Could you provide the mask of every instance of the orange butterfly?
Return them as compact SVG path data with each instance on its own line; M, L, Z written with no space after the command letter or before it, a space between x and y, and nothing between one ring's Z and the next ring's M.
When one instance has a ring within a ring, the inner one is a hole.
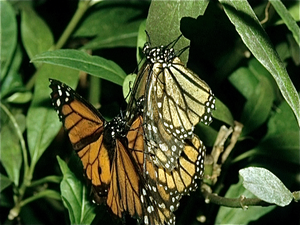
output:
M203 162L205 149L200 140L195 135L191 140L186 142L182 156L178 160L179 167L170 173L163 168L158 167L147 160L144 153L143 122L142 116L136 116L132 124L127 124L123 118L119 117L115 117L111 122L107 122L97 110L89 103L68 86L54 79L50 79L50 86L52 90L51 95L53 107L57 110L59 117L68 133L71 143L81 160L84 168L86 177L91 182L94 195L94 201L97 203L106 203L113 213L120 218L126 213L147 224L175 224L175 218L173 211L178 208L180 198L191 190L196 188L195 178L202 178L203 170ZM134 114L136 109L132 109Z

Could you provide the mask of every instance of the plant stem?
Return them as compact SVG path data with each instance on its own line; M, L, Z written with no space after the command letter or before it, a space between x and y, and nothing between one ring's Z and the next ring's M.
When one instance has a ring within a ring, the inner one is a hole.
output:
M51 182L56 183L60 183L62 179L62 177L61 176L57 176L51 175L52 176L47 176L41 179L34 181L31 182L30 187L32 187L45 183Z
M213 203L218 205L223 206L234 208L246 208L249 206L266 206L275 205L266 202L260 199L256 198L250 198L242 197L242 196L239 198L229 198L218 196L217 194L213 193L211 193L202 186L201 189L201 191L206 200L206 202Z
M90 2L92 1L79 1L77 10L76 11L70 22L67 27L64 31L57 43L51 50L54 50L62 48L65 44L66 42L73 32L78 23L86 11L90 6Z
M8 116L12 123L15 129L20 142L21 147L22 151L23 158L24 164L24 179L28 174L29 168L28 164L28 160L27 151L24 138L20 128L15 118L11 113L7 107L4 104L0 103L0 106L3 110Z
M59 200L61 200L61 196L60 193L57 192L53 190L46 190L42 191L37 193L38 194L33 195L30 197L29 197L20 203L20 207L22 207L31 202L41 198L48 197Z
M77 10L66 28L56 44L57 45L53 45L49 50L56 50L62 48L71 35L78 23L86 11L90 6L94 4L95 3L90 0L86 1L79 1ZM30 90L32 89L35 83L35 80L39 70L43 64L37 69L37 70L27 83L26 86L27 89Z

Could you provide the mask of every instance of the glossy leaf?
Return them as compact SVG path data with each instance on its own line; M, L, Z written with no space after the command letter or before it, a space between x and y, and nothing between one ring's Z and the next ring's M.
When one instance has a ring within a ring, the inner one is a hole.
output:
M292 109L296 117L298 122L298 126L300 126L300 100L296 90L293 84L290 79L285 67L283 63L278 56L277 52L274 49L266 33L263 29L254 12L249 4L246 0L235 1L231 0L220 0L228 17L235 27L242 39L245 44L261 64L271 73L277 84L283 96L286 100Z
M2 80L5 76L10 66L11 61L17 44L17 23L14 10L8 1L0 1L0 12L1 20L0 18L1 26L1 41L0 45L1 53L0 61L1 59L0 74L0 79Z
M58 163L63 174L63 179L60 186L63 203L68 210L71 224L91 224L96 215L94 211L96 206L91 203L87 197L89 194L84 184L79 180L76 177L69 169L66 163L57 156Z
M296 22L284 5L281 1L275 0L277 1L271 0L270 1L270 2L282 19L286 25L292 33L294 38L298 44L298 47L300 47L300 29Z
M45 52L36 56L31 60L34 62L43 62L49 64L57 65L74 69L85 72L90 74L110 81L117 84L122 85L124 79L126 75L124 71L114 62L103 58L98 56L92 56L82 51L74 50L57 50Z
M36 55L43 52L47 51L54 43L53 37L51 31L47 25L31 7L25 1L22 5L21 18L21 32L23 44L30 59L31 59Z
M280 206L284 206L288 205L292 201L293 197L292 193L288 190L284 184L272 173L266 169L257 167L249 167L238 171L243 178L243 186L254 194L254 195L263 200L270 203L273 203Z

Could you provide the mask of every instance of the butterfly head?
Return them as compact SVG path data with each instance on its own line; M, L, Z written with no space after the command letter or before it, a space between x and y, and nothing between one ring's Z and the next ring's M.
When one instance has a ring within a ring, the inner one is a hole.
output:
M146 42L143 48L143 52L146 57L147 60L154 64L155 63L160 63L162 64L171 62L176 56L175 52L173 48L166 48L165 46L155 47L151 48L150 43L148 42Z

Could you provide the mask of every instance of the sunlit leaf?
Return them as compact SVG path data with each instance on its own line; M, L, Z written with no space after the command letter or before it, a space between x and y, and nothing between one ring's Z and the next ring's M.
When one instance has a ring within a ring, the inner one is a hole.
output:
M96 206L92 204L88 198L89 192L84 184L79 180L76 177L69 169L65 162L57 156L57 159L63 174L63 179L60 186L63 203L68 210L71 224L91 224L96 215L94 211Z
M57 65L66 67L78 70L83 71L92 75L108 80L117 84L122 85L124 79L126 75L124 71L114 62L103 58L98 56L92 56L82 51L74 50L57 50L55 51L51 51L45 52L36 56L31 60L34 62L43 62L49 64Z
M243 186L254 194L254 195L263 200L270 203L273 203L280 206L286 206L291 202L293 198L292 194L280 180L272 173L268 170L263 168L255 167L249 167L239 171L240 175L244 178Z
M298 122L298 126L300 126L300 100L296 90L293 84L290 79L285 67L283 63L280 59L277 53L274 49L267 35L249 4L249 2L244 0L237 1L233 0L220 0L220 1L224 7L225 12L230 20L234 25L237 31L245 44L261 64L271 73L277 84L283 96L286 100L292 109L296 117Z

